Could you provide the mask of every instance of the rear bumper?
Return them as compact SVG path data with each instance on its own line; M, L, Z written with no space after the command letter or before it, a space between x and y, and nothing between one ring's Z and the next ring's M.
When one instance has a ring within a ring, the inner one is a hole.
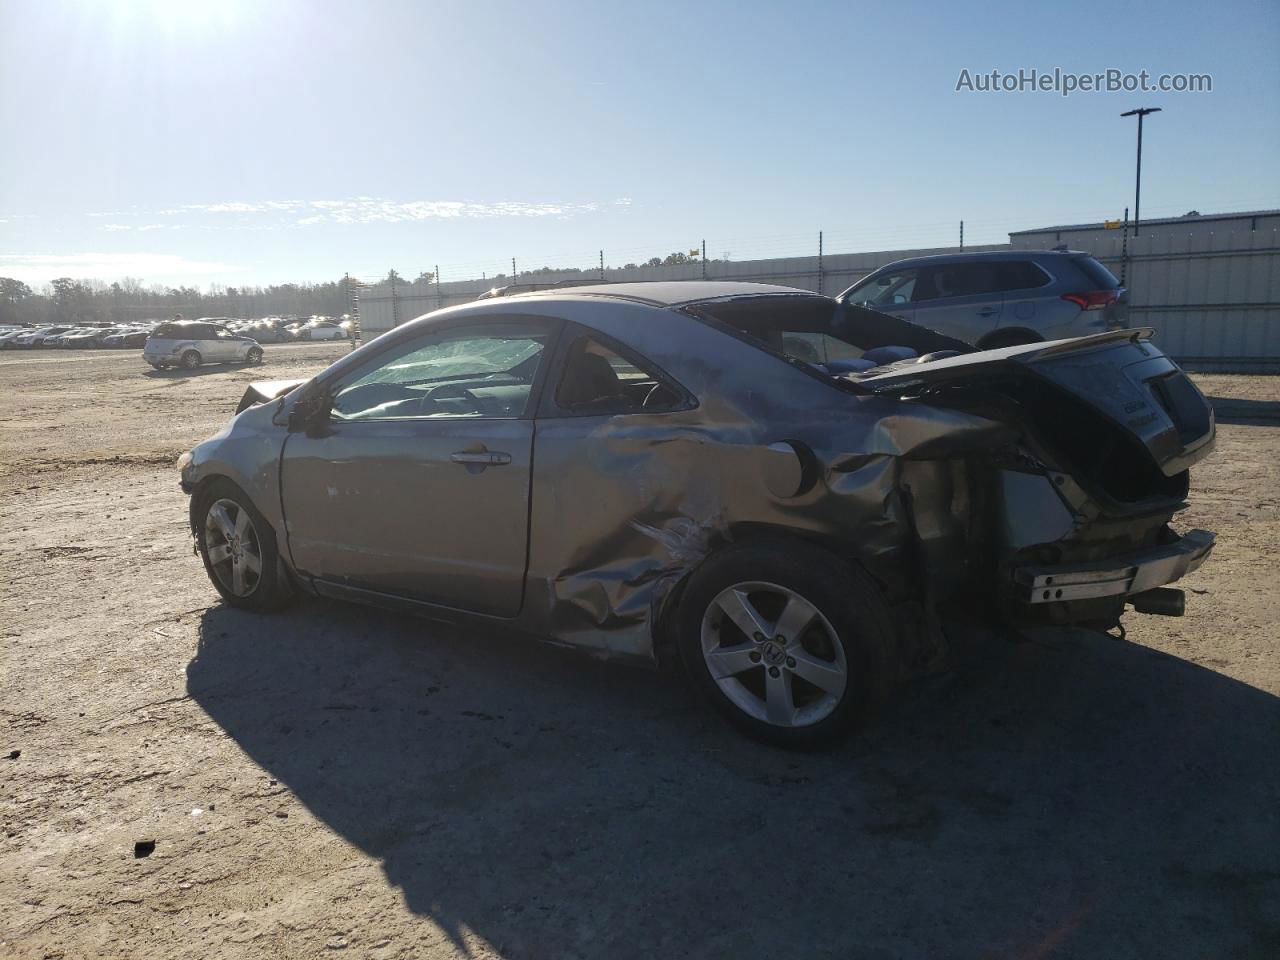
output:
M1037 605L1068 601L1134 595L1175 581L1198 568L1207 558L1215 543L1215 533L1197 529L1188 532L1174 542L1127 556L1097 563L1055 566L1028 565L1014 568L1015 596L1023 603Z

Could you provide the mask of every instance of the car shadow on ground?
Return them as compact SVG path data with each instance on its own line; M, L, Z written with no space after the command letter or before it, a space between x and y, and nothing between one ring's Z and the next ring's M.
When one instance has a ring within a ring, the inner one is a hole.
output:
M955 674L919 685L890 713L829 754L788 754L742 740L670 680L507 636L477 636L433 623L314 601L272 618L216 606L203 615L198 653L188 668L188 692L246 753L336 833L377 859L410 908L448 930L460 949L467 930L512 956L880 957L1280 956L1280 699L1182 659L1091 632L1060 630L1015 644L985 636Z
M1208 399L1214 410L1216 420L1221 423L1280 426L1280 400L1254 400L1229 397L1209 396Z
M244 362L230 362L228 363L214 363L204 364L192 370L171 367L159 369L149 369L141 372L143 376L151 379L168 380L180 380L207 375L263 366L263 364L252 364Z

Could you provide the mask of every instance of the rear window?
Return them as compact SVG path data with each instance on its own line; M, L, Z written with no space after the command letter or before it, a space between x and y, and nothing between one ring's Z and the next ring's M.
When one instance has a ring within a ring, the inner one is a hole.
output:
M1097 289L1117 289L1121 286L1119 280L1102 264L1090 256L1075 258L1075 263Z

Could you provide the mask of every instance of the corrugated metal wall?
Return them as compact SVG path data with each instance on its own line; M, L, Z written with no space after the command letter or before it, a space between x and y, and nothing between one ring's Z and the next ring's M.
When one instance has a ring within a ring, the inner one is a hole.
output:
M1130 291L1131 323L1154 327L1161 348L1194 369L1251 372L1280 372L1280 231L1272 229L1183 232L1160 231L1129 240L1126 284ZM696 264L604 270L604 278L611 281L654 280L732 279L781 284L835 295L883 264L910 257L959 251L955 247L827 255L820 260L815 256L719 263ZM365 288L360 293L361 326L366 338L440 307L472 301L494 283L477 279L440 284L398 284L394 295L386 282ZM1085 236L1086 244L1071 235L1063 238L1072 248L1089 250L1120 276L1124 242L1118 229ZM1049 249L1058 242L1052 232L1014 238L1021 249ZM553 273L521 277L539 282L593 278L599 274ZM965 247L965 252L1008 249L1008 245Z
M1127 239L1128 264L1125 282L1130 291L1130 324L1154 327L1160 348L1193 369L1217 371L1280 372L1280 229L1243 230L1186 233L1160 232ZM1065 238L1073 249L1087 249L1119 276L1124 268L1124 239L1115 229L1085 245L1071 237ZM1017 238L1019 248L1051 248L1051 237L1032 244L1023 236Z

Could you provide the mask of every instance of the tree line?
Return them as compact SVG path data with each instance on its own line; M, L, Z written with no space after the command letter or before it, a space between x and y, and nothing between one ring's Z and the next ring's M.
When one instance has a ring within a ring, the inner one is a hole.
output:
M193 286L147 285L133 277L114 282L58 278L36 290L22 281L0 276L0 323L50 323L67 324L97 322L123 323L151 319L164 319L180 313L187 317L216 316L251 318L280 315L340 315L352 312L348 289L344 279L319 283L232 287L213 283L205 291Z
M238 287L213 284L203 291L193 286L172 287L127 277L111 283L90 279L58 278L36 290L23 281L0 276L0 324L47 323L68 324L98 322L122 323L171 317L179 313L188 318L207 316L254 318L269 316L335 316L352 313L351 293L359 293L360 285L344 278L320 283L294 283ZM700 263L697 250L653 257L642 264L626 263L625 268ZM520 272L520 278L558 274L597 276L599 268L556 268L545 266ZM428 285L435 281L434 273L425 270L409 282L392 268L383 282ZM500 273L492 278L497 283L507 282L506 276Z

